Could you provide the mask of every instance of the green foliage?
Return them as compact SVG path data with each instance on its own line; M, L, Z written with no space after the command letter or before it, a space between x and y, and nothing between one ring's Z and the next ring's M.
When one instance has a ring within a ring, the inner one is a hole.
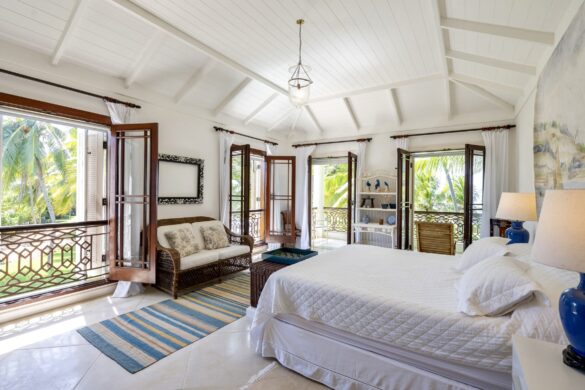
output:
M324 166L324 207L347 207L348 197L348 164L329 164Z
M415 210L454 212L462 212L464 205L464 182L465 160L463 155L436 155L438 156L424 157L415 159L414 171L415 177L414 202ZM440 182L439 178L444 178L444 183Z
M3 148L2 161L2 206L1 225L13 225L46 223L69 219L75 215L77 167L77 129L60 127L44 122L31 119L5 116L2 125Z

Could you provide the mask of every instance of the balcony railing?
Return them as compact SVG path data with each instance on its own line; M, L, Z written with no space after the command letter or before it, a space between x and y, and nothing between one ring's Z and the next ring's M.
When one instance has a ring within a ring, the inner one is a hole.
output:
M95 221L90 222L22 226L0 227L0 301L5 301L38 293L61 288L65 286L104 279L108 273L108 266L105 249L108 221Z
M322 213L320 213L318 208L314 207L312 210L312 230L321 229L326 232L347 232L348 226L348 215L347 208L325 207L322 208Z
M450 223L455 226L454 233L458 249L463 247L464 223L464 213L458 212L421 211L414 211L414 221L445 223ZM472 238L474 241L479 239L479 225L480 227L481 214L477 213L473 215ZM414 230L413 235L415 244L417 241L417 236L416 225L414 225Z
M262 243L265 241L264 220L263 222L264 214L264 209L259 209L257 210L250 210L249 223L249 233L254 239L255 243ZM241 221L241 216L240 212L232 212L231 221L231 230L236 233L241 234L242 230Z

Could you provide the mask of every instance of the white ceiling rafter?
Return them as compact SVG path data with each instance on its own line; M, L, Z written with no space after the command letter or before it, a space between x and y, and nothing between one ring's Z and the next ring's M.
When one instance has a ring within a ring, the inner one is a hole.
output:
M451 73L450 78L453 80L459 81L466 82L470 84L474 84L486 88L491 88L516 94L521 94L523 90L522 88L516 85L506 84L501 83L490 80L479 78L474 77L463 74L457 73Z
M432 0L433 15L436 23L436 27L435 30L440 51L440 59L441 72L444 79L445 103L447 120L451 119L453 115L453 99L451 87L451 83L448 77L451 71L450 66L449 59L447 56L448 32L443 30L441 27L441 18L445 13L445 4L444 0Z
M505 109L510 112L514 113L514 106L503 99L484 89L476 85L468 83L453 79L453 82L469 90L479 96Z
M302 106L304 107L302 108L307 112L308 116L318 130L321 136L324 134L324 130L320 123L317 119L313 111L310 107L309 105Z
M267 130L267 132L270 132L280 125L283 121L287 119L296 108L293 107L288 110L271 125Z
M149 62L151 58L155 55L157 51L162 45L166 36L164 32L157 30L150 38L146 45L142 49L138 56L136 58L134 62L128 75L125 80L125 87L128 88L135 82L140 73L146 66Z
M394 114L396 117L398 125L401 125L403 122L403 117L398 98L395 87L388 90L388 91L392 109Z
M427 76L419 77L395 82L373 87L366 88L339 93L316 98L310 100L310 104L339 99L365 94L382 90L402 87L423 82L436 80L443 79L445 76L442 74L435 74Z
M175 94L174 99L175 103L180 103L187 94L194 90L199 83L214 69L217 64L217 62L210 57L205 63L205 64L195 71L191 77L185 83L177 93Z
M70 41L72 36L72 34L79 24L85 9L86 9L89 2L89 0L77 0L75 7L72 12L53 52L51 63L57 66Z
M258 115L279 96L281 95L275 92L271 95L264 101L250 114L245 118L243 122L246 127L257 115Z
M504 37L528 41L542 44L551 45L555 43L555 35L551 32L538 31L512 27L465 20L441 17L441 27L447 29L467 31Z
M537 70L535 66L517 63L481 56L474 54L451 50L447 50L446 55L448 58L481 64L506 70L522 73L533 76L536 76Z
M250 77L247 77L237 85L219 104L213 111L215 116L222 112L229 104L231 102L253 81Z
M298 107L297 110L298 111L296 115L295 116L290 128L291 134L295 131L299 120L301 116L303 111L302 108Z
M205 54L219 62L235 70L283 95L288 97L288 92L284 89L266 78L254 72L248 68L233 60L181 30L168 23L141 7L128 0L109 0L114 4L133 15L145 21L156 28L163 31L185 43L189 46Z
M360 131L361 128L360 123L358 119L349 97L346 97L342 99L348 112L352 120L352 122L356 130L356 131Z

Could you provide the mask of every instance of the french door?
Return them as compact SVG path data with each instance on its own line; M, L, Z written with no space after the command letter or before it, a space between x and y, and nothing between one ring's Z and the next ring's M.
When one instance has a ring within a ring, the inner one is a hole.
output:
M229 195L230 209L230 229L238 234L249 234L249 220L250 210L249 206L250 180L250 145L234 145L231 147L230 162L230 191Z
M355 222L356 215L357 183L357 155L348 151L348 162L347 160L348 168L348 197L347 208L348 206L347 215L347 244L352 244L354 241L353 223Z
M475 240L479 239L479 232L483 210L483 201L485 162L485 146L469 145L465 145L465 173L464 196L464 249L468 246Z
M266 156L266 215L265 234L267 242L286 244L294 244L296 240L295 199L295 189L296 185L295 181L296 163L294 156Z
M109 244L109 270L111 279L147 283L155 283L157 210L158 152L158 123L135 124L112 125L111 136L108 142L110 159L109 170L109 209L110 221Z
M397 233L397 249L412 249L412 243L413 209L413 170L412 155L409 151L398 148L397 175L397 221L396 225Z

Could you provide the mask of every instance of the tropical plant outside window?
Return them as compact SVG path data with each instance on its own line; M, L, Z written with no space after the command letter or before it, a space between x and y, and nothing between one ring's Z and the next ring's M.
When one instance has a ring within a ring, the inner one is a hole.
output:
M457 155L440 155L434 156L416 157L414 166L415 178L414 200L415 210L428 211L459 212L463 212L464 204L465 164L465 159L463 154Z

